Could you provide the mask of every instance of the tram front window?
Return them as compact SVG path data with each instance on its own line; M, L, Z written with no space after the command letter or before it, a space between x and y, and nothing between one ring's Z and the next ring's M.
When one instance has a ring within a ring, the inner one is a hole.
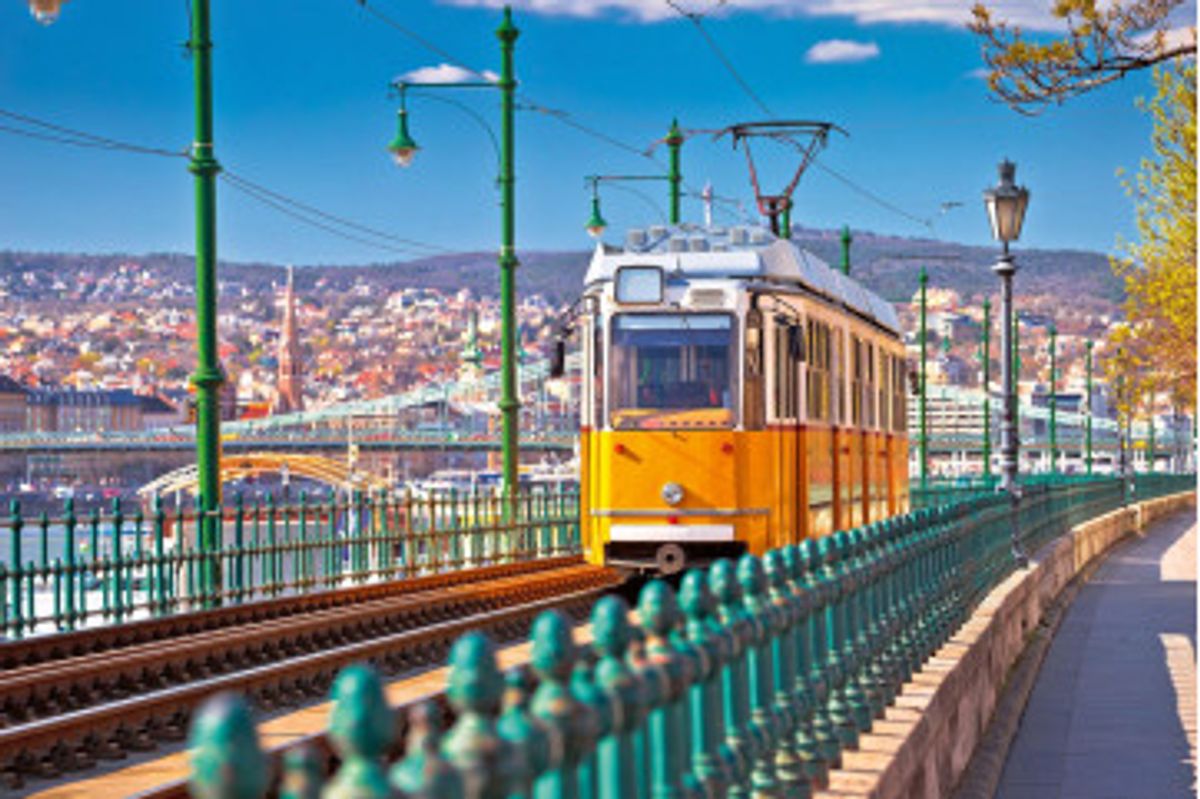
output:
M733 317L727 314L642 314L630 313L613 316L610 365L611 370L610 421L613 429L698 428L730 427L734 422L734 348Z

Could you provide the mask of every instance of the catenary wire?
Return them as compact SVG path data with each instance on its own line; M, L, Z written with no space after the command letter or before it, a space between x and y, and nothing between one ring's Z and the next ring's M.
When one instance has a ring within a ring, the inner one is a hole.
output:
M449 248L394 235L327 212L262 185L230 170L224 170L221 175L230 186L243 192L292 218L335 235L370 246L408 255L426 255L453 252ZM187 152L140 145L87 132L7 109L0 109L0 117L39 127L49 132L30 130L0 123L0 132L46 142L71 146L158 156L186 158ZM335 224L403 246L385 245L336 229ZM306 217L306 213L334 224L319 223Z
M417 255L427 256L429 254L373 240L352 234L332 225L314 219L274 199L270 195L264 194L223 174L218 176L232 188L297 221L350 241L385 251L408 256Z
M106 137L67 127L25 114L0 108L0 116L19 122L55 132L51 134L43 134L5 126L4 131L34 138L85 147L126 151L134 153L172 157L187 157L186 150L173 151L168 149L145 146Z
M452 251L441 246L399 236L367 226L325 211L266 187L226 168L222 173L222 177L233 184L237 184L265 195L280 203L293 207L299 211L314 215L329 222L407 247L424 249L447 254Z
M690 12L678 6L674 0L664 0L668 6L692 23L717 58L742 90L759 109L770 118L775 119L776 115L771 109L753 89L703 25L703 15L696 12ZM932 229L932 222L906 211L858 183L842 173L827 166L814 158L813 165L862 196L880 207L928 229ZM795 142L787 142L798 149L800 147Z
M661 160L644 149L620 140L600 130L581 122L565 110L549 107L519 91L515 97L524 109L542 114L595 139L661 166ZM443 47L399 22L393 16L380 9L378 4L367 0L354 0L355 3L381 22L400 33L431 53L445 60L445 62L481 79L490 81L495 78L470 66Z

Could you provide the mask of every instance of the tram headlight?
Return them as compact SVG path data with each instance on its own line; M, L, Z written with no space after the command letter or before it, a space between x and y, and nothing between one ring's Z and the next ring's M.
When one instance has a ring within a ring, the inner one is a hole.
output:
M666 482L661 489L660 495L664 502L669 505L674 506L678 505L684 498L684 490L682 486L674 482Z

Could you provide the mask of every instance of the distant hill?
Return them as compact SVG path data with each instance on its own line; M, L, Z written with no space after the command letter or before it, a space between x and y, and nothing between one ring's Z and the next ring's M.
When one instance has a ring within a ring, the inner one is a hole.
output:
M996 249L923 239L884 236L856 230L852 250L852 276L891 302L908 300L916 289L918 269L923 264L929 272L931 286L955 289L967 300L997 291L997 281L990 268L996 258ZM466 287L479 296L494 296L498 289L498 272L494 252L465 252L407 261L353 266L312 266L297 269L298 289L302 291L324 278L328 291L346 290L361 279L385 292L407 287L426 287L452 292ZM1084 298L1098 304L1116 304L1122 297L1121 283L1112 275L1106 255L1088 251L1020 249L1015 293ZM0 251L0 279L28 271L72 283L81 273L102 274L113 271L122 263L135 262L162 278L189 285L193 279L193 258L181 254L99 255ZM577 295L590 255L589 251L521 251L517 288L521 294L540 293L553 303L567 302ZM281 280L280 264L222 262L219 274L224 291L240 287L256 293ZM839 231L804 230L797 232L797 242L835 266L840 260ZM16 297L35 290L42 280L32 283L4 280Z

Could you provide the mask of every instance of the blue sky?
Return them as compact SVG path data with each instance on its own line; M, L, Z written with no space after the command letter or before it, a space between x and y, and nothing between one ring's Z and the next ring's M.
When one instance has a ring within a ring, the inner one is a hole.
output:
M995 162L1010 156L1032 196L1023 245L1111 250L1117 235L1132 235L1133 211L1115 173L1148 153L1149 124L1133 101L1149 91L1149 74L1138 75L1031 120L991 101L979 76L979 44L959 23L967 3L954 0L742 0L703 23L751 86L780 118L830 119L848 129L850 137L832 139L820 162L917 218L935 218L937 237L979 245L989 240L980 191L995 180ZM447 61L364 12L354 0L213 0L217 156L228 169L275 190L361 224L451 249L493 249L498 231L494 155L483 131L461 110L417 97L410 102L412 133L423 147L411 169L397 170L383 149L393 131L396 102L387 95L390 78ZM517 4L517 71L526 97L639 148L662 136L674 115L684 128L709 129L762 116L690 25L658 0L529 0ZM37 26L21 0L0 3L0 108L115 138L181 151L191 140L191 68L181 46L187 36L186 0L68 0L56 25ZM129 252L193 250L191 179L182 160L82 149L0 134L0 249ZM587 173L651 173L656 164L579 132L543 113L518 113L518 240L523 249L586 248ZM403 257L301 225L222 184L219 190L219 251L221 258L296 263L362 263ZM377 8L476 70L498 69L494 0L374 0ZM800 183L793 220L816 227L850 226L901 235L926 235L928 230L813 168ZM743 154L699 134L684 146L684 176L694 189L711 180L717 193L753 204ZM655 221L666 205L665 186L640 185L653 202L617 189L604 192L604 212L614 231ZM760 164L766 188L786 184L794 162L783 152L763 151ZM450 94L498 126L497 98L490 90ZM1027 25L1042 26L1039 0L1017 4ZM683 216L699 221L701 203L688 199ZM944 201L965 205L939 216ZM691 9L704 10L706 0L688 0Z

